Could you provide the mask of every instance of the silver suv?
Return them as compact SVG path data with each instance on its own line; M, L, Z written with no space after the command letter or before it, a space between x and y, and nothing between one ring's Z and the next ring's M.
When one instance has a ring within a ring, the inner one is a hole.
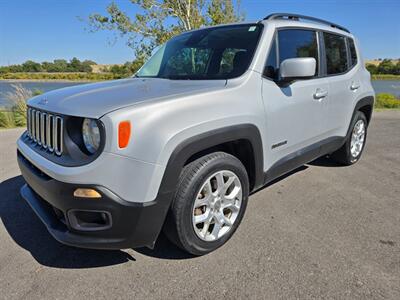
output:
M28 103L28 128L18 141L18 163L27 183L20 191L57 241L70 245L89 248L116 249L145 246L153 247L162 229L172 242L193 255L201 255L221 247L233 234L244 216L249 194L282 175L321 156L327 155L341 164L350 165L358 161L363 151L374 102L374 93L355 38L347 29L324 20L292 14L273 14L258 22L210 27L181 34L160 47L146 64L131 78L61 89L30 99Z

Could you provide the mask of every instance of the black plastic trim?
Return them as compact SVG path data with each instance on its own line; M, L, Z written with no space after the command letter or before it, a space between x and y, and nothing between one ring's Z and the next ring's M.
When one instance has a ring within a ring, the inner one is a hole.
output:
M241 124L243 125L238 125L221 128L192 137L179 144L173 152L168 162L162 181L160 188L160 192L165 193L169 193L175 191L179 176L186 161L193 155L199 152L218 145L228 142L240 140L248 140L252 145L255 164L255 180L254 189L263 185L263 149L261 136L257 126L250 124Z
M22 174L27 184L21 188L21 194L45 225L52 236L60 242L68 245L86 248L107 249L119 249L144 246L153 247L161 230L173 194L161 193L154 201L143 203L134 203L123 200L104 187L96 185L87 185L66 183L58 181L48 176L43 176L40 170L31 164L22 154L18 151L18 163ZM80 230L70 224L67 213L74 210L91 211L98 211L107 212L112 218L112 226L103 230L94 231ZM81 187L92 188L101 193L102 199L77 198L73 197L74 190ZM54 207L64 215L65 223L56 216Z
M374 101L375 101L373 96L367 96L363 98L362 98L357 102L353 111L352 118L351 118L348 131L347 133L347 137L350 133L351 129L350 127L351 121L354 117L357 111L359 111L361 107L369 106L371 109L371 115L367 116L366 117L368 121L368 123L370 122L373 110L374 105Z
M345 137L331 137L306 147L290 154L277 161L265 174L264 179L264 183L266 184L283 175L323 155L333 152L341 147L345 140Z

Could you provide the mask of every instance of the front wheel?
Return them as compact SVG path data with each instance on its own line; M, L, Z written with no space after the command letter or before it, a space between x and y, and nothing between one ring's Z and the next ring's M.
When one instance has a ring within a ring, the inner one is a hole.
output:
M368 124L367 120L365 116L361 111L357 111L352 121L351 127L351 131L344 145L338 150L332 154L332 158L338 162L344 165L351 165L357 162L361 156L364 149L365 144L367 135L367 128Z
M194 255L203 255L212 251L223 245L233 234L241 222L246 208L249 191L249 184L246 170L242 163L235 157L223 152L216 152L200 158L186 165L180 176L174 201L169 212L164 230L167 236L171 241L184 250Z

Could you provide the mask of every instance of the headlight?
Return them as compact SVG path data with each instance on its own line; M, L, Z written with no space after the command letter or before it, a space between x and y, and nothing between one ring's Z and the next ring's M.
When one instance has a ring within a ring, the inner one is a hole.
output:
M85 118L83 122L82 129L82 134L84 143L86 148L91 154L95 153L98 149L100 145L100 130L95 119L89 119Z

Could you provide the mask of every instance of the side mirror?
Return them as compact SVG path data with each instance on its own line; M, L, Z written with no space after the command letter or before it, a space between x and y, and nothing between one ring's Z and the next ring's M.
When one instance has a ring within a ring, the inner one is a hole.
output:
M316 62L315 58L308 57L304 58L295 58L285 59L280 65L280 69L279 69L281 81L290 81L295 79L308 78L313 77L316 72Z

